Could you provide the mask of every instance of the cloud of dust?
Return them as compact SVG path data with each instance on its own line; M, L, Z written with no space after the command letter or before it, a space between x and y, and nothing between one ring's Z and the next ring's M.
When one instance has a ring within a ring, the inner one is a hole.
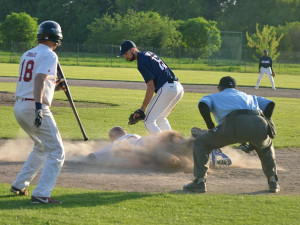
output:
M33 145L32 141L28 138L20 138L16 140L9 140L5 141L3 145L0 146L0 160L3 161L25 161L32 149Z
M15 140L1 140L0 151L0 161L12 161L16 162L21 161L25 161L29 155L32 150L33 146L33 141L29 138L19 138ZM65 149L66 155L66 160L76 161L80 161L84 158L90 153L94 151L98 150L109 143L106 141L90 141L86 142L82 141L63 141Z
M111 149L112 154L110 155L105 149L101 150L105 159L101 160L100 158L93 162L100 165L109 166L114 166L132 168L153 168L166 171L192 171L193 166L192 155L192 150L189 146L188 148L186 140L177 132L173 131L169 131L167 132L163 132L156 136L148 136L143 138L141 146L134 145L127 141L121 142L120 144L114 145Z
M181 134L175 131L169 131L167 132L163 132L156 136L148 136L143 138L143 143L140 147L127 142L123 142L119 145L115 145L111 150L111 156L103 160L92 160L87 157L90 153L101 150L111 143L108 141L63 141L66 153L66 160L86 163L99 164L99 166L134 168L153 168L166 171L176 171L193 172L193 149L187 144L187 140L183 138ZM28 138L20 138L15 140L8 140L3 142L0 146L0 161L25 161L32 150L33 144L32 140ZM246 168L253 168L257 169L261 168L261 163L257 156L252 156L241 151L228 146L221 149L222 151L231 158L232 162L231 167Z
M224 148L222 148L223 153L224 153L228 156L229 156L232 162L232 167L245 168L257 169L261 169L261 163L257 155L252 156L252 155L249 154L237 149L233 149L232 147L228 146Z

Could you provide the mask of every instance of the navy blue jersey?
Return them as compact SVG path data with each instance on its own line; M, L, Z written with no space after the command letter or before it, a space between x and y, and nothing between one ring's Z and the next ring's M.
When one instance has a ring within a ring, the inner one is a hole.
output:
M259 68L263 67L265 68L272 67L272 61L271 57L267 56L262 56L260 59L259 64Z
M137 61L138 69L142 75L145 81L145 83L147 83L152 79L154 79L155 90L155 94L166 82L177 80L177 79L174 74L164 61L161 59L155 54L149 51L145 52L139 52L138 54Z

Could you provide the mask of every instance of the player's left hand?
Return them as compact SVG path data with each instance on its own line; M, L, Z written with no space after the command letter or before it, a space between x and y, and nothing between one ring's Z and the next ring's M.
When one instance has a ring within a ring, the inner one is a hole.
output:
M143 110L141 109L139 109L137 110L129 116L129 119L128 124L131 125L138 123L140 120L144 120L145 118L145 114Z
M56 82L55 91L64 90L66 88L65 85L64 81L66 80L63 79L57 79Z
M35 117L34 126L36 126L38 128L41 126L43 117L42 109L35 109Z

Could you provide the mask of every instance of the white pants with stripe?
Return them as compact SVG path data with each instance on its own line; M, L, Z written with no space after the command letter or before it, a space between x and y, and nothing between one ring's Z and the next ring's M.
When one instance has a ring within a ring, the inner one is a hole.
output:
M265 72L267 74L270 80L272 87L272 89L275 89L275 84L272 74L271 68L270 67L266 68L262 67L261 66L260 73L257 83L255 87L257 89L259 86L263 76L264 76Z
M158 90L156 94L152 99L147 109L146 116L144 122L146 128L151 135L154 135L162 131L172 130L169 122L167 118L169 114L174 107L180 100L184 94L184 90L182 86L179 81L174 81L174 83L166 83Z
M33 191L32 195L42 197L50 197L52 189L54 188L57 178L61 170L65 157L65 153L61 137L51 112L48 106L43 104L42 110L43 112L43 116L42 125L38 128L34 127L35 111L35 105L34 101L23 101L20 99L15 102L14 112L17 122L30 137L34 142L34 146L32 151L23 166L22 170L20 171L12 185L19 189L22 189L28 186L32 180L36 175L41 167L43 167L40 177L37 183L37 187ZM21 155L23 149L19 149Z

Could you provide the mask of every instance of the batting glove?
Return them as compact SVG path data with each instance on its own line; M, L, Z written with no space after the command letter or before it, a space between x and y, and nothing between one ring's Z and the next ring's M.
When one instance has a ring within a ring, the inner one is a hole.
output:
M41 126L43 117L42 109L40 108L42 108L42 104L37 102L36 103L35 116L34 127L35 125L38 129Z

